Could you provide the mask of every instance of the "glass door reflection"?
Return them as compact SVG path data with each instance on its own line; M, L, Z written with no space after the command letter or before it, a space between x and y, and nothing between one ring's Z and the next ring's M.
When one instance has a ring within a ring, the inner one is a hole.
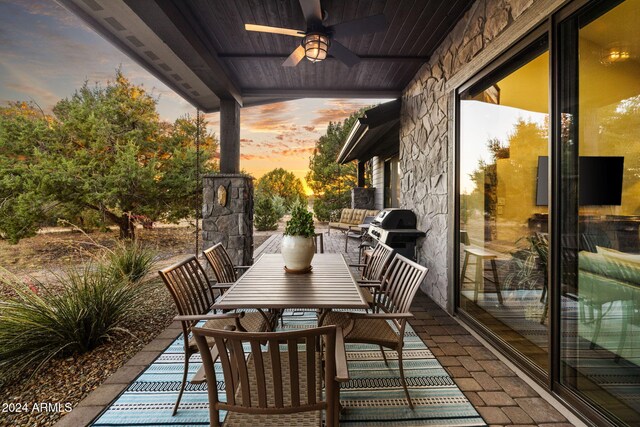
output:
M542 37L499 69L459 94L460 130L459 139L460 161L459 169L460 191L459 211L461 236L459 252L460 308L511 347L546 371L548 364L548 291L547 269L548 261L548 202L547 198L548 154L549 55L547 37Z

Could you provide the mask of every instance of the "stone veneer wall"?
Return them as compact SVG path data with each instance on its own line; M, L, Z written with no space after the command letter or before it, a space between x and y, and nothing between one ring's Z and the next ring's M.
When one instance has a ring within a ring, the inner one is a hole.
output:
M451 312L453 308L453 287L454 274L453 269L454 173L454 123L453 116L456 88L475 74L512 44L538 25L564 1L557 0L477 0L432 55L428 63L421 68L404 90L402 100L400 140L401 206L415 211L418 217L418 228L424 230L431 229L419 248L418 261L430 269L422 289L437 303Z
M375 195L375 189L373 188L355 187L351 189L351 208L356 209L367 209L371 210L375 209L374 197Z
M222 242L235 265L251 265L253 256L253 177L241 174L208 174L203 177L203 245L205 249ZM218 200L218 188L222 185L227 191L227 201L225 206L221 206Z

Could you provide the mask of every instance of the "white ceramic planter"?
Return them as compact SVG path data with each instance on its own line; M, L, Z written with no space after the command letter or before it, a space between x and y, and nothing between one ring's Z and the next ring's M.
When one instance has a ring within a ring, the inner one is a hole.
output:
M314 242L313 238L309 238L301 236L296 236L284 235L281 244L281 252L286 266L288 270L297 271L302 271L307 269L311 266L311 262L315 253Z

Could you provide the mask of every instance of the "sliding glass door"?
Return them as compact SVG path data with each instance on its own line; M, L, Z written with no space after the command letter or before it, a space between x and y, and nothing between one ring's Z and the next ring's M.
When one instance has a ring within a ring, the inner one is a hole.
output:
M510 347L544 370L548 364L548 284L547 276L548 232L548 197L547 190L549 129L549 72L548 38L543 36L524 48L495 70L476 79L459 93L459 208L460 246L459 295L460 307L464 312Z
M622 424L639 425L640 421L640 295L640 30L640 0L590 2L586 8L561 24L558 38L564 42L558 53L560 70L559 93L560 105L558 154L561 185L560 189L561 235L557 260L560 264L559 285L560 327L560 383Z
M640 0L578 0L548 19L552 29L551 51L546 29L537 29L457 91L457 226L459 243L456 247L458 312L476 329L495 342L520 364L595 420L602 416L617 425L640 425Z

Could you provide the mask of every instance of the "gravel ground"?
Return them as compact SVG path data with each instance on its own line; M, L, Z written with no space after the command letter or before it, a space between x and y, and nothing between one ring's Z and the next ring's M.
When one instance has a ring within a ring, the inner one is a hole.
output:
M151 289L140 308L140 312L126 327L131 334L124 333L86 354L51 360L35 375L28 374L10 384L0 384L0 426L51 426L65 413L66 405L73 407L167 327L176 313L174 304L164 285L153 273ZM68 233L41 234L12 246L0 240L0 266L20 277L29 276L45 282L50 282L52 272L58 272L66 266L80 264L87 259L88 253L94 253L98 250L91 241L113 248L116 233L92 233L88 235ZM158 250L158 264L154 270L180 260L182 256L193 253L195 246L195 229L191 227L161 228L151 230L139 230L139 239ZM257 232L254 236L254 244L257 249L272 233ZM36 410L33 405L42 403L54 405L46 410ZM0 286L0 299L11 293Z
M13 412L0 413L0 426L51 426L63 415L66 403L74 406L86 396L170 324L175 314L175 306L163 283L155 278L145 303L140 307L140 313L126 327L133 335L122 333L110 342L104 344L88 353L61 359L50 360L41 371L32 376L27 375L19 380L0 388L0 404L6 408L0 407L0 411L13 409ZM61 405L62 411L58 408L43 411L33 410L33 405L42 402ZM24 405L28 410L17 412L15 407L9 408L10 404Z

